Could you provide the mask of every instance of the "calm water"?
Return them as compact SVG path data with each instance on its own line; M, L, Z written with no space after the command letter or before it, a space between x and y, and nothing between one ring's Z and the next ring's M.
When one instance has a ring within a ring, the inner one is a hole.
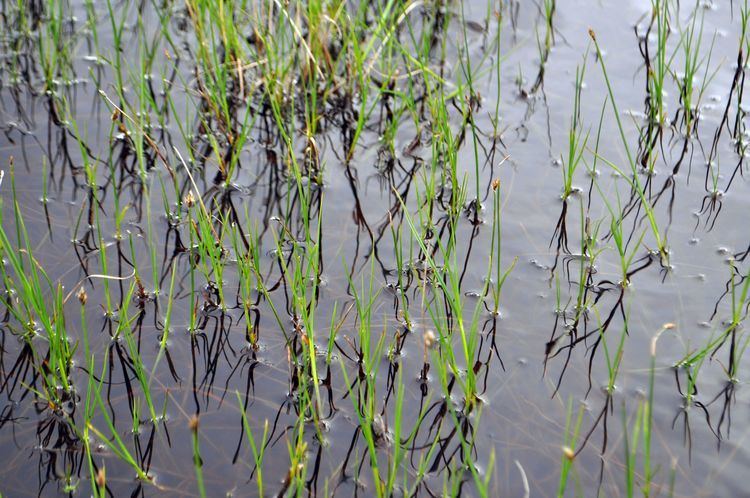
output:
M631 149L637 151L639 133L644 129L645 69L638 36L646 31L651 3L560 0L554 13L554 41L535 92L530 93L541 70L537 37L544 37L544 20L534 2L513 2L514 15L503 20L500 95L492 72L480 73L475 86L482 99L474 121L479 130L480 182L483 192L499 177L502 191L502 263L518 262L503 287L500 317L481 316L482 341L475 363L483 406L480 423L466 419L478 436L471 458L485 472L493 451L492 496L524 496L524 473L533 497L557 493L568 406L585 406L579 442L591 434L576 461L568 495L625 495L623 419L630 425L648 390L651 340L665 322L677 325L660 336L657 346L653 414L653 494L667 496L673 476L676 496L739 496L747 494L743 473L750 461L746 362L733 371L729 343L707 357L699 373L694 404L685 409L686 372L673 365L723 332L731 315L731 298L723 295L732 274L728 259L748 248L747 215L750 205L740 146L746 141L744 104L736 102L745 77L733 88L741 26L739 1L683 2L673 15L668 52L678 73L684 58L678 43L694 12L703 22L702 56L710 77L701 98L697 134L686 142L680 124L666 125L655 149L658 155L649 193L655 196L671 177L675 190L670 183L654 211L671 250L668 268L647 253L654 243L641 211L626 218L626 235L647 233L634 259L631 286L619 292L619 260L607 235L610 215L603 201L628 203L629 186L600 159L596 189L582 166L573 180L580 193L569 198L566 218L569 254L558 248L556 226L563 210L561 156L566 156L577 66L588 60L580 106L584 132L590 133L586 158L589 168L607 90L587 30L596 30ZM87 325L97 359L108 358L105 403L120 435L160 487L138 484L131 468L98 441L96 461L105 465L112 495L197 495L188 418L200 413L201 453L208 496L256 494L251 450L245 438L236 392L241 396L257 438L268 419L271 434L263 470L269 495L281 491L289 468L288 442L299 414L286 341L265 299L246 317L239 305L224 312L204 304L211 291L190 293L189 254L176 250L188 242L164 215L160 180L167 182L169 203L177 198L156 156L144 191L135 158L122 140L111 141L112 109L98 89L115 98L113 68L95 62L84 3L67 3L74 80L64 85L70 116L56 117L46 96L33 42L16 45L18 33L6 18L0 38L0 167L7 172L2 187L4 230L14 233L9 162L14 157L17 198L39 263L70 292L90 275L103 273L100 246L105 247L109 275L127 278L133 273L131 246L146 292L155 287L154 274L168 290L173 267L176 277L167 359L158 362L151 384L155 406L166 409L166 421L133 429L130 398L137 389L126 344L110 337L112 324L102 313L104 280L88 279ZM387 427L393 426L393 385L399 370L405 381L404 427L419 429L404 466L414 474L422 451L443 430L440 449L417 495L441 495L446 475L463 456L451 426L436 427L444 397L436 377L419 382L423 361L422 334L432 323L419 304L418 280L407 291L415 326L404 331L394 288L396 265L388 216L401 210L394 189L415 209L422 169L431 156L428 138L410 152L417 131L410 116L400 118L391 164L380 146L383 108L375 110L349 164L343 159L347 117L333 108L317 136L324 181L313 202L315 223L321 222L322 283L316 305L319 349L326 352L328 325L353 303L352 288L372 280L377 295L372 324L400 349L394 358L383 355L377 374L377 403ZM163 77L174 81L165 121L154 120L153 137L179 168L172 146L208 155L195 180L209 206L232 206L244 226L258 227L262 272L288 332L295 331L288 314L290 291L281 277L273 242L278 223L299 200L287 192L278 143L270 143L268 110L256 123L230 190L215 186L216 155L200 135L187 145L179 126L201 126L193 62L189 50L166 57L162 38L150 81L158 107L165 106ZM90 494L82 444L58 415L40 407L27 387L35 378L24 362L23 346L5 318L0 353L0 493L10 496L66 494L65 481L83 480L73 495ZM369 472L360 469L367 452L338 360L354 379L357 371L351 339L357 336L356 310L343 317L331 370L322 374L324 441L307 431L307 489L309 495L370 496ZM457 261L463 275L461 292L472 307L486 275L491 229L463 215L459 224ZM602 248L588 284L598 303L578 323L577 336L592 335L566 349L578 289L582 216L603 224L598 234ZM139 37L151 39L161 30L153 5L145 1L139 27L133 2L116 2L113 11L125 21L124 77L138 77ZM141 358L150 371L158 356L167 299L145 302L137 324ZM493 37L483 33L486 3L464 3L470 59L478 65ZM627 158L609 103L598 143L599 156L628 169ZM614 394L605 394L608 375L599 329L605 322L611 348L623 332L626 314L628 331ZM456 14L447 33L446 79L459 77L460 7L454 2L445 7ZM82 169L82 149L67 122L73 121L98 170L95 208ZM184 8L176 2L168 29L181 45L194 43ZM113 38L105 7L97 4L99 46L109 54ZM71 337L81 338L80 306L72 297L64 307ZM721 197L706 200L704 178L709 159L717 169ZM474 174L474 150L469 136L459 151L459 169ZM681 105L670 75L664 98L670 123ZM234 300L240 275L229 262L223 286ZM124 238L115 238L114 206L131 206L123 215ZM500 99L501 137L489 139L496 100ZM127 294L127 279L108 282L115 301ZM191 302L202 304L196 333L189 332ZM251 348L245 333L248 319L257 327L259 348ZM86 385L81 351L72 377ZM12 61L20 60L24 71L14 79ZM183 194L189 189L187 176L177 171ZM740 326L735 340L742 351L746 339ZM102 231L88 226L95 211ZM685 146L687 151L678 172L671 176ZM461 124L459 111L452 110L451 124ZM736 262L737 273L747 275L747 264ZM547 358L549 342L562 350ZM469 478L463 494L476 493ZM426 417L419 421L419 410L430 404ZM0 3L7 15L16 7ZM130 99L138 93L128 82Z

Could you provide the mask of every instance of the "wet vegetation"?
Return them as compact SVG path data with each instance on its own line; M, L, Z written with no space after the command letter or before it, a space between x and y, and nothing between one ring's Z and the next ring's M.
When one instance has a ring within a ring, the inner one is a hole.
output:
M622 3L575 0L0 0L0 297L0 442L3 456L1 496L705 496L744 494L748 406L745 320L750 309L750 236L747 231L749 139L744 87L750 49L749 1L634 0Z

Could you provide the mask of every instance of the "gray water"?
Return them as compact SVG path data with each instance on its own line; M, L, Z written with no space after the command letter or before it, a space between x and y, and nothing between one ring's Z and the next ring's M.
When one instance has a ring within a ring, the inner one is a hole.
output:
M620 294L619 261L608 233L610 215L603 201L628 203L630 188L601 157L628 171L627 159L587 29L593 28L601 45L630 148L635 153L644 126L645 72L637 34L646 31L651 3L560 0L554 13L554 39L538 90L528 94L541 70L537 36L544 37L544 20L535 2L503 2L518 13L503 20L500 95L492 72L481 74L475 85L482 99L475 125L491 133L495 102L500 101L499 141L480 135L480 182L484 191L498 177L502 191L502 264L518 261L503 288L500 317L483 316L478 372L483 408L472 459L484 473L493 453L492 496L523 496L525 475L532 496L552 496L557 492L569 406L585 408L578 444L589 436L575 463L567 495L625 496L623 419L630 428L648 393L652 340L665 322L676 325L658 338L653 399L652 496L702 496L739 496L747 494L743 471L748 466L748 396L744 383L748 370L741 356L747 338L740 324L734 351L727 342L707 356L698 375L694 401L686 408L687 371L674 366L724 332L731 315L731 297L723 296L735 267L737 282L746 273L748 184L744 177L745 107L737 104L745 72L733 88L740 37L740 2L675 2L668 48L676 73L681 69L680 34L694 14L703 20L702 56L711 76L700 99L698 128L677 173L671 176L684 144L678 88L669 75L665 95L668 120L654 153L658 156L648 192L654 196L672 180L675 196L670 209L671 185L656 204L655 214L670 249L668 263L648 254L655 244L641 210L626 217L626 235L645 240L636 253L630 285ZM100 273L98 236L106 243L110 276L131 275L129 244L114 237L114 188L120 189L119 205L133 204L124 216L147 291L153 287L145 202L137 175L126 171L133 158L117 162L123 148L109 140L112 110L97 90L112 94L113 69L91 62L91 36L81 29L87 14L80 1L68 3L75 40L72 69L78 79L64 89L78 133L99 163L97 196L101 231L87 227L87 196L78 142L51 114L40 74L34 70L12 80L11 60L37 65L33 43L13 51L14 27L3 21L0 79L0 167L7 172L2 186L4 230L14 233L9 160L14 157L16 194L39 264L68 291L86 282L92 347L98 358L111 351L106 403L121 435L161 488L135 482L132 469L99 442L95 462L105 464L111 495L197 495L187 417L199 412L207 495L256 495L251 451L244 436L236 392L240 392L256 430L268 419L272 432L264 472L269 494L280 490L289 465L286 435L297 420L286 343L267 305L257 308L259 349L249 348L242 309L203 310L199 335L190 335L189 257L182 253L172 259L177 242L162 209L160 179L169 178L161 165L149 173L153 231L162 289L168 288L173 260L177 277L167 361L160 360L152 385L157 407L166 406L167 419L157 426L145 423L133 434L129 402L133 380L124 346L110 339L108 322L101 313L102 281L85 281L86 274ZM432 375L425 396L418 381L423 361L421 333L430 327L430 317L415 311L413 331L405 332L398 319L399 304L392 290L395 261L387 211L401 209L393 187L413 206L421 158L429 158L429 146L405 153L417 133L407 117L397 129L395 167L383 175L376 112L350 163L343 161L342 127L333 122L316 137L324 167L322 195L315 218L322 220L322 285L316 306L317 322L327 327L335 306L338 313L354 302L349 281L373 280L378 295L372 324L391 338L404 334L397 361L382 360L377 377L379 402L392 411L393 396L386 398L399 368L405 379L404 426L411 430L424 403L437 405L420 427L416 445L427 442L443 393ZM27 385L32 375L17 363L23 348L5 317L0 358L0 491L4 496L65 495L67 475L80 482L74 495L89 495L88 470L79 440L56 414L40 409ZM369 473L353 478L367 450L359 432L357 417L336 360L324 390L325 442L308 432L306 495L370 496ZM249 226L258 226L269 287L279 280L271 217L282 216L289 198L276 162L262 143L263 123L258 121L256 140L247 144L231 193L212 185L217 163L209 158L197 181L205 199L230 200ZM557 248L556 228L563 208L561 158L566 155L577 69L587 63L580 117L589 136L587 167L598 157L597 189L582 166L573 180L580 192L567 200L568 252ZM602 296L577 325L576 334L594 333L567 351L564 330L571 327L579 280L581 218L602 222L590 293ZM466 301L472 304L485 279L491 230L465 216L459 222L459 255ZM185 148L177 123L195 123L200 109L181 81L172 93L176 106L156 139L177 166L171 147ZM147 303L139 330L143 360L149 369L158 355L165 301ZM607 367L597 328L612 315L605 331L613 348L629 320L615 392L606 394ZM441 495L446 472L461 456L450 437L417 495ZM446 36L450 53L443 71L452 77L461 72L456 61L462 24L456 2L445 7L456 15ZM124 56L131 71L137 71L138 37L133 11L120 2L114 11L129 17ZM481 61L493 35L467 28L470 60ZM79 304L71 298L65 305L67 325L73 336L80 337ZM703 182L709 160L717 167L721 196L713 198ZM483 26L487 4L464 2L465 19ZM474 151L468 138L459 151L459 168L473 175ZM142 29L148 37L160 29L151 3L145 2ZM270 293L284 314L289 292L283 282ZM193 62L185 51L177 70L189 87ZM99 24L100 47L112 42L109 21ZM356 335L356 311L343 322L342 335ZM240 275L228 265L225 288L235 289ZM192 35L177 31L182 8L176 5L171 29L178 38ZM112 293L122 299L127 287L124 281L111 281ZM358 367L336 349L352 378ZM413 448L407 468L413 473L421 451ZM597 156L592 151L606 100ZM72 375L85 381L81 362ZM106 20L106 6L96 5L96 12ZM174 63L160 54L157 67ZM463 494L476 493L469 478ZM560 352L547 356L551 341ZM337 347L351 352L343 337Z

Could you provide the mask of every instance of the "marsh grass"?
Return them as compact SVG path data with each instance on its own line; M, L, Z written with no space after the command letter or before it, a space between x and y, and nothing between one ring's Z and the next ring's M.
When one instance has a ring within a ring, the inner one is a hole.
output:
M478 9L467 1L186 0L182 2L83 1L80 21L67 0L3 3L3 24L16 26L0 76L44 103L50 144L40 161L42 204L50 237L62 231L55 204L72 188L70 236L79 276L50 265L16 189L16 169L11 163L1 212L0 247L5 331L19 340L18 380L2 380L36 401L40 447L52 446L44 432L71 435L57 446L78 453L93 496L119 495L130 484L113 472L121 462L137 475L136 493L176 491L156 481L151 461L170 449L174 438L189 438L190 450L172 462L198 496L212 496L218 489L206 463L221 456L215 428L200 424L202 413L226 410L225 396L234 390L239 407L233 422L241 431L232 463L241 462L253 494L285 496L356 491L379 496L432 494L494 496L506 458L485 435L502 412L491 385L505 365L497 343L514 337L502 321L507 287L520 258L508 256L504 211L510 188L503 87L514 44L506 50L504 28L516 30L521 2L489 0ZM640 321L632 279L657 260L667 278L674 189L683 157L700 148L701 104L720 67L712 67L716 35L707 48L703 12L697 2L685 25L673 0L652 0L641 49L645 67L645 123L634 131L624 124L603 51L594 32L573 77L572 108L561 155L549 129L549 156L560 158L562 210L550 244L558 241L549 283L554 282L555 324L545 351L544 373L558 355L564 359L552 396L559 394L564 373L582 348L588 374L584 397L593 389L592 372L603 373L604 407L592 419L570 399L557 424L563 446L557 495L585 494L585 475L576 460L617 402L622 402L622 460L616 478L627 496L652 496L665 469L654 446L654 393L658 370L653 338L647 393L634 407L616 390L630 363L629 335ZM750 275L737 254L723 297L730 318L676 365L688 376L684 409L701 402L694 398L702 368L728 343L727 380L737 384L748 339L742 328L750 302ZM714 224L721 208L725 171L716 151L722 128L729 129L737 154L744 155L742 94L748 49L748 2L741 6L738 61L727 107L709 153L702 213ZM547 105L545 78L559 41L557 0L535 3L536 79L518 95L529 106L517 133L534 126L534 101ZM586 93L587 63L594 54L604 81L596 135L586 120L593 103ZM651 191L658 166L669 162L667 135L682 139L680 157L660 192ZM609 158L601 139L616 132L624 153L624 164ZM80 491L74 468L65 467L58 478L65 493ZM671 186L668 224L656 202ZM195 414L180 428L167 415L174 410ZM668 119L670 85L676 85L679 109ZM353 207L341 205L341 186L351 189ZM622 179L610 183L599 176L605 168ZM92 97L92 117L82 113L84 98ZM522 465L516 460L527 496L530 489ZM577 185L588 172L588 197ZM22 116L23 125L32 133L34 120ZM353 225L335 226L350 214Z

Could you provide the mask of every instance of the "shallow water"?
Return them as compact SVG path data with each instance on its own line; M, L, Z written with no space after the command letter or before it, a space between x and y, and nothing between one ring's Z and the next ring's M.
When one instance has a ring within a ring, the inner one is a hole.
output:
M392 430L399 372L405 385L402 431L418 430L402 471L413 478L428 446L441 434L424 481L413 491L420 495L441 495L448 476L468 460L490 478L491 496L523 496L526 478L532 496L554 496L558 488L569 407L585 407L568 495L626 495L624 424L631 434L636 413L648 397L652 340L665 323L676 324L657 338L653 394L652 495L701 496L739 496L746 493L743 472L750 456L745 362L740 361L746 342L741 322L733 339L708 355L700 369L693 403L685 409L686 370L674 365L724 332L732 312L731 296L723 296L732 275L731 257L735 256L736 282L749 271L742 257L749 241L745 223L750 203L744 172L745 111L734 85L740 29L740 2L700 2L694 11L685 1L674 12L668 52L674 51L693 11L703 19L702 53L711 76L702 94L697 134L688 140L688 152L674 178L674 202L669 209L670 186L655 205L655 217L670 249L668 263L650 254L655 242L642 212L630 214L623 225L637 247L630 283L621 293L619 260L609 230L610 213L603 201L628 203L630 187L603 159L630 168L587 29L597 33L632 153L644 126L645 70L634 26L644 33L651 11L650 1L601 2L560 0L554 14L554 39L537 92L530 93L541 67L537 36L544 37L544 19L533 2L517 2L517 17L502 20L500 96L492 71L480 73L475 85L482 102L474 117L478 130L479 182L491 223L492 179L501 180L503 268L518 260L503 287L499 318L483 311L479 319L480 342L475 361L482 409L461 421L476 438L468 459L444 411L445 395L432 367L427 382L419 382L424 358L422 335L435 326L423 305L418 275L407 290L413 326L405 330L396 285L396 260L389 222L402 211L396 189L412 214L431 152L428 137L410 153L417 129L409 116L399 117L392 164L381 150L384 108L375 110L350 162L343 160L348 121L331 112L317 136L323 188L313 190L313 224L320 223L321 286L314 304L319 367L323 369L330 322L341 322L330 370L322 372L322 442L310 422L306 433L304 495L372 495L366 448L342 368L350 382L358 375L355 347L360 320L352 296L371 285L374 297L371 327L398 351L377 361L376 402L387 430ZM289 351L290 347L266 299L261 297L248 318L236 298L240 274L231 260L225 268L224 289L236 304L224 312L212 305L205 278L190 291L190 254L176 250L187 240L184 228L172 229L163 207L162 184L172 209L177 199L166 169L152 153L144 191L133 152L111 130L113 109L99 90L117 101L112 66L95 64L84 2L67 3L74 81L58 90L68 98L70 116L56 119L37 68L13 78L14 62L39 68L32 42L14 49L18 33L9 28L2 37L0 166L6 173L2 186L4 230L15 236L9 163L13 156L16 194L37 262L69 293L84 285L89 296L86 325L97 362L108 361L103 403L121 438L158 485L139 483L128 465L96 437L94 463L105 466L111 495L198 495L189 418L199 414L203 472L208 496L257 494L252 453L243 429L238 394L257 439L268 419L270 436L263 467L268 495L285 491L299 400ZM289 285L282 276L274 242L280 231L277 216L299 231L299 197L287 189L281 146L270 138L268 110L256 123L229 189L214 184L218 161L204 138L187 144L179 127L201 125L191 52L173 54L162 39L152 71L175 74L167 120L152 135L177 173L182 196L192 187L172 148L210 154L195 170L197 187L209 208L232 206L242 225L258 232L261 269L285 333L295 336ZM78 486L71 494L90 495L89 470L81 442L60 414L37 402L28 385L41 382L26 365L15 321L3 312L0 409L1 492L8 496L67 494L66 481ZM141 358L153 377L150 384L155 407L167 418L151 423L123 339L111 339L113 321L104 316L105 292L122 302L132 279L134 257L145 292L161 287L159 300L145 299L136 327ZM584 133L589 133L587 167L597 158L596 187L583 166L573 179L580 192L567 199L567 246L557 250L562 181L561 160L567 153L576 69L586 59L581 108ZM465 215L458 218L456 260L467 310L473 309L486 277L492 228ZM574 309L579 282L582 216L602 226L589 291L598 301L576 323ZM140 27L131 1L113 6L126 21L125 77L138 76L139 36L150 39L161 29L152 4L145 2ZM678 121L665 126L648 192L654 197L669 179L682 151L684 131ZM445 7L455 14L447 34L446 80L460 78L460 5ZM608 373L599 325L613 350L626 326L627 330L614 392L606 393ZM492 37L475 27L466 31L470 61L480 64ZM78 387L75 417L82 417L88 374L81 348L72 375ZM169 32L189 46L194 42L183 7L174 5ZM474 195L474 150L468 134L456 161ZM74 340L81 340L80 304L72 296L65 304L66 326ZM77 135L90 151L89 162L98 164L96 192L87 187ZM712 199L703 182L712 149L722 196ZM483 26L488 5L465 1L463 13L472 26ZM176 281L165 357L160 350L172 271ZM670 123L681 104L671 78L664 95ZM99 48L111 55L112 29L107 20L98 26ZM501 138L493 141L491 116L499 98ZM115 205L123 206L124 237L115 237ZM164 104L162 76L152 77L156 102ZM468 471L460 491L467 496L478 493ZM189 331L192 302L198 303L198 331ZM245 332L248 321L255 326L258 347L252 347ZM140 406L142 424L133 432L132 404ZM596 155L594 144L605 99L607 103ZM568 349L566 337L592 335ZM642 451L635 477L637 487L643 482ZM448 225L440 206L434 216L438 227ZM462 118L457 107L448 110L457 129ZM91 423L103 431L107 422L99 413ZM138 89L129 84L126 98L136 102ZM108 20L106 6L95 6L98 17ZM672 66L679 72L683 58L678 51ZM448 402L462 402L457 387ZM101 247L106 248L107 269L102 268ZM100 273L121 279L85 278ZM386 459L393 445L379 448ZM550 342L559 354L546 356Z

